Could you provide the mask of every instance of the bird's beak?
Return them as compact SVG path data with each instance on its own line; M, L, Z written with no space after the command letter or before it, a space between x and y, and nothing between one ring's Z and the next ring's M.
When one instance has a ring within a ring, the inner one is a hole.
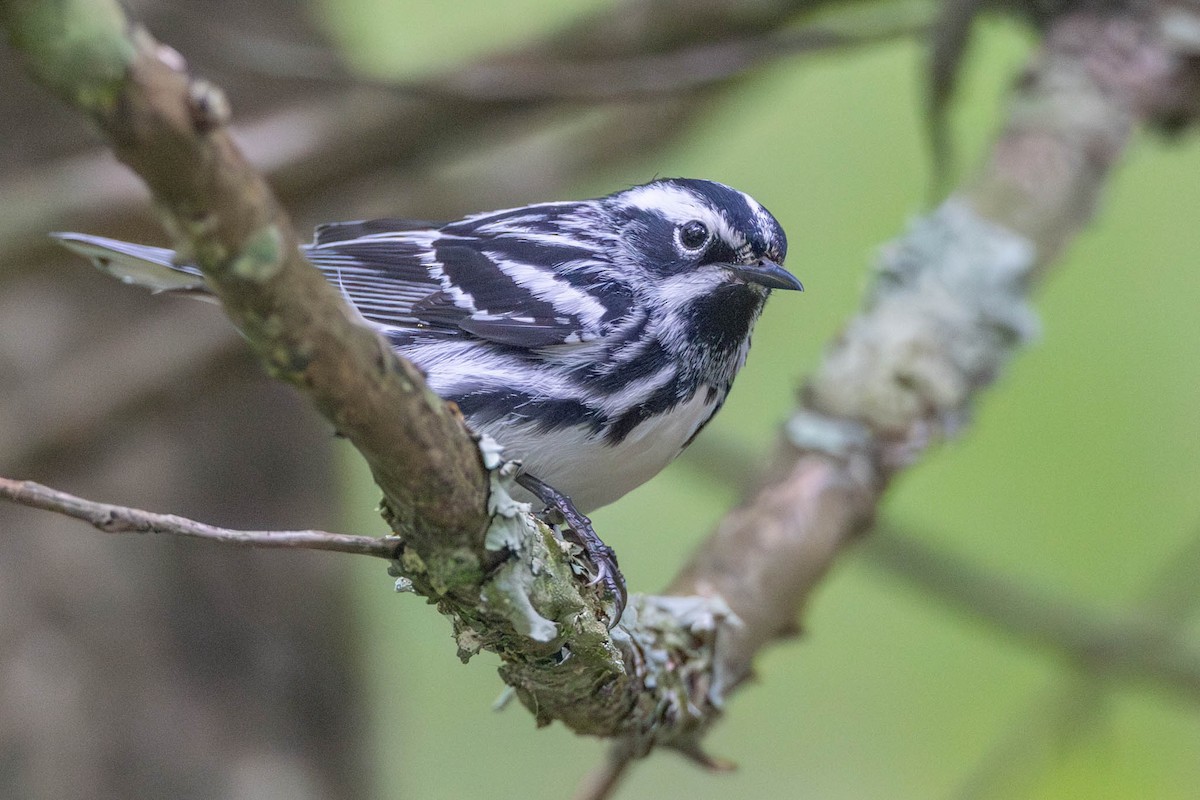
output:
M737 276L750 283L754 283L770 289L779 289L803 291L803 285L797 278L777 263L763 258L758 263L749 265L734 265L729 268Z

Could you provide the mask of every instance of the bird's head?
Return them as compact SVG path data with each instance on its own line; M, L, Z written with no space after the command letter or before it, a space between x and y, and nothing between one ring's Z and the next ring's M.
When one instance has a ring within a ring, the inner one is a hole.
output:
M753 328L771 289L802 290L802 283L781 266L787 249L786 237L778 221L752 197L717 182L690 179L663 179L619 192L606 198L620 255L613 260L629 290L641 296L641 307L648 309L656 339L689 370L711 384L728 384L744 360Z
M607 199L619 227L627 268L640 271L648 281L666 288L700 288L733 283L752 288L761 297L770 289L803 290L801 283L781 266L788 248L785 233L775 217L749 195L714 181L676 178L663 179L614 194Z

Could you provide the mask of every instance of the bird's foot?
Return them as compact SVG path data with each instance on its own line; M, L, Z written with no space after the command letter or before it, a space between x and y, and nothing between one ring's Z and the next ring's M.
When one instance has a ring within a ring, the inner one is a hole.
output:
M575 508L569 497L537 478L527 473L520 473L515 481L545 504L547 512L555 512L561 520L551 520L562 524L563 538L580 547L591 567L589 585L599 585L612 600L614 608L608 622L610 630L620 620L627 603L627 591L624 578L619 568L615 551L601 540L594 530L589 519Z

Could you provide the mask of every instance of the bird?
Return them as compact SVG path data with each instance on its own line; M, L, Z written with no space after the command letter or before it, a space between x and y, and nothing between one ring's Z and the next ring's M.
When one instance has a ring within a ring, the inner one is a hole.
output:
M609 504L655 476L693 441L723 405L748 354L753 330L771 290L804 290L801 282L783 267L788 242L779 221L751 196L714 180L662 178L593 199L540 203L469 215L452 222L382 219L322 224L302 251L366 322L424 372L432 391L458 407L471 431L493 437L520 466L518 483L544 504L558 510L593 563L592 582L602 582L617 600L616 619L625 605L625 588L614 553L595 535L585 514ZM178 260L173 250L77 233L51 235L113 277L160 292L212 296L198 267Z

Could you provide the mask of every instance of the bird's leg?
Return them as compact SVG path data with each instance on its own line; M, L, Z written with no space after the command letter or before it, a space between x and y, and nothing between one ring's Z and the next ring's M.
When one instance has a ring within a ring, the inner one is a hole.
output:
M613 598L614 610L608 627L612 628L620 620L627 602L627 591L624 578L619 568L615 551L601 540L592 527L590 520L575 508L569 497L529 473L519 473L516 482L539 499L550 510L556 510L565 523L564 537L581 548L595 571L590 584L600 583Z

